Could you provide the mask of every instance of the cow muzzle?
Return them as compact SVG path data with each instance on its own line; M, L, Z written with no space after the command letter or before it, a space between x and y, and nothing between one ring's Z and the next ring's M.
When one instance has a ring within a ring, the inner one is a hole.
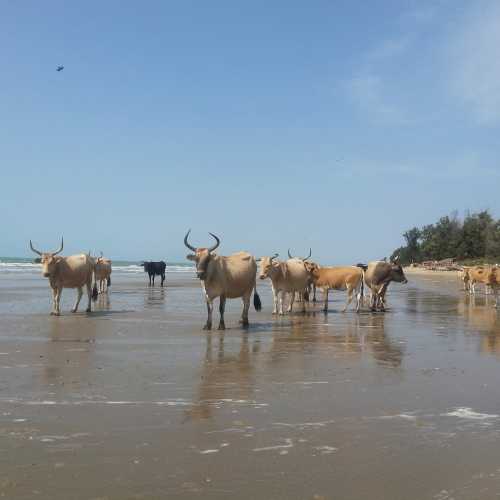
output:
M203 280L205 280L206 276L206 272L197 272L197 275L198 279Z
M43 277L47 277L46 278L50 277L50 273L48 272L44 272L42 273Z
M259 279L263 280L266 279L267 276L262 274L260 276L259 274Z

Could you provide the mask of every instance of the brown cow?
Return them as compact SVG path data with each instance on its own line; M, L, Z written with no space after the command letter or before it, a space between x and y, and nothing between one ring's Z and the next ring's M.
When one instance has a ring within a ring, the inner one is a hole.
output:
M385 311L385 296L389 283L392 281L403 283L408 283L401 265L394 262L376 261L368 263L369 266L357 265L365 269L365 274L364 281L371 291L371 299L370 307L373 312L378 309L381 311Z
M356 305L356 312L359 312L359 310L363 294L363 270L357 266L335 267L321 267L314 263L309 262L305 262L305 266L317 288L322 288L324 295L324 311L328 312L328 293L330 289L339 290L347 290L348 296L346 304L343 310L344 313L351 302L353 297L353 293L356 293L357 304Z
M478 282L484 284L487 290L490 289L495 296L495 307L498 307L498 291L500 287L500 268L497 266L476 266L469 269L468 272L470 281L469 290L471 294L475 294L475 286Z
M491 277L491 270L496 268L490 266L486 266L478 265L479 266L465 267L463 269L464 290L468 290L470 294L476 294L476 289L475 285L478 283L485 285L485 293L489 295L492 291L492 288L489 282L492 278Z

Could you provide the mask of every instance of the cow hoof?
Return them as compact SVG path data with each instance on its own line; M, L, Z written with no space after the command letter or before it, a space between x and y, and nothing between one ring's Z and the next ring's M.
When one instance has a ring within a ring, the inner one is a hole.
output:
M86 311L88 313L92 312L91 311L91 308L87 308Z
M219 324L218 329L219 330L225 330L225 324Z
M211 330L212 328L211 324L205 324L203 328L203 330Z
M71 311L72 313L76 313L77 311L77 309L73 309L75 308L71 309Z
M243 328L245 328L249 326L249 324L248 320L240 320L239 322Z

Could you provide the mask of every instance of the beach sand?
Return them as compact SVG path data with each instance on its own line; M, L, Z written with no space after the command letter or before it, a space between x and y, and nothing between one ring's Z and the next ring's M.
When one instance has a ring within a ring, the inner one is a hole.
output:
M339 313L345 301L345 293L333 293L329 314L322 314L319 303L309 313L273 318L269 282L257 283L264 307L260 314L251 309L249 330L238 327L241 300L228 301L225 333L201 331L207 314L198 280L188 273L167 275L167 288L147 288L145 276L115 277L109 297L100 298L93 313L69 313L76 292L65 289L61 317L50 317L50 294L47 281L38 275L0 278L0 496L10 499L95 500L190 498L219 499L354 499L358 500L491 499L500 494L500 319L489 298L481 295L471 299L461 291L457 276L409 274L408 285L392 284L388 291L388 313Z

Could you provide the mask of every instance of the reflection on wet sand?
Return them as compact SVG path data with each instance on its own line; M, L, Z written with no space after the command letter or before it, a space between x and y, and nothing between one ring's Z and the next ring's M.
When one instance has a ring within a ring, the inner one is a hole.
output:
M152 287L148 287L147 292L144 297L144 305L145 309L161 309L164 307L165 301L166 292L164 287L157 287L159 288Z
M404 355L404 351L399 344L395 343L386 332L384 314L340 314L332 319L332 315L328 316L321 312L314 312L307 316L299 317L292 317L290 322L274 327L273 344L271 351L271 359L282 360L285 353L296 352L312 352L316 350L332 350L334 355L362 355L369 352L379 364L394 367L400 366ZM329 317L331 322L327 322Z
M500 356L500 317L497 309L493 308L490 303L493 299L487 295L479 297L473 295L465 294L458 307L458 311L465 319L468 326L481 334L480 352L495 354Z
M84 328L81 322L86 319L75 316L62 321L58 318L51 318L49 333L51 342L45 345L45 354L40 357L45 360L41 374L43 382L48 386L63 385L74 380L76 373L80 377L89 371L95 348L97 333L97 324L93 322L85 322Z
M260 344L258 340L249 341L249 334L243 333L241 339L239 349L237 353L226 350L224 333L216 335L206 334L206 350L200 373L201 382L198 389L198 393L193 402L193 406L185 412L185 420L199 420L208 419L213 416L213 410L217 403L223 400L231 400L248 401L254 399L254 384L253 375L255 358L260 354Z

